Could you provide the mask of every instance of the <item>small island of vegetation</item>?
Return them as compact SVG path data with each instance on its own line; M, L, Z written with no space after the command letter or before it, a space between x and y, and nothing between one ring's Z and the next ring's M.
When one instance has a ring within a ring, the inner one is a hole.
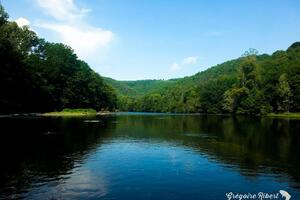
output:
M52 112L44 113L43 116L80 116L93 115L97 115L97 111L93 109L70 109L66 108L59 112Z

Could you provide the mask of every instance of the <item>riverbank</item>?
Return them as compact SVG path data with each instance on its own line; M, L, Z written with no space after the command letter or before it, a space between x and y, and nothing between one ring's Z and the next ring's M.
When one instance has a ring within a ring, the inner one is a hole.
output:
M300 118L300 113L293 113L287 112L285 113L271 113L267 114L268 117L272 117L285 118Z
M53 112L43 113L42 116L68 116L72 117L81 116L88 116L105 115L109 115L113 113L114 112L107 111L103 111L97 112L96 110L92 109L64 109L64 110L57 112Z
M28 113L8 114L0 114L0 117L25 117L46 116L68 116L72 117L81 116L89 116L110 115L118 113L119 114L127 114L129 113L133 115L142 115L140 114L147 115L154 115L158 114L167 115L206 115L233 116L235 115L225 114L217 114L197 113L165 113L137 112L121 112L115 111L117 112L106 111L102 111L98 112L94 110L90 109L69 109L61 111L44 113ZM287 118L295 118L300 119L300 113L271 113L261 116L264 117L268 117ZM250 116L248 115L239 115L242 116Z
M45 116L55 116L53 117L58 116L56 117L63 116L68 116L72 117L81 116L89 116L110 115L114 113L115 112L104 112L88 113L72 113L56 112L52 112L48 113L44 113L40 115Z

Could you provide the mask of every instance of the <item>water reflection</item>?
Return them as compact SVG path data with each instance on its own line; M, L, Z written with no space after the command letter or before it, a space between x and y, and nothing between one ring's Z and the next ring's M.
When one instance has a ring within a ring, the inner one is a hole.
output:
M0 155L2 159L0 169L0 198L57 199L185 199L219 198L224 199L225 193L230 191L247 192L277 192L280 188L288 191L295 197L300 197L300 163L298 159L300 151L300 121L296 120L218 116L180 115L158 115L132 114L126 113L112 116L105 116L94 118L1 118Z

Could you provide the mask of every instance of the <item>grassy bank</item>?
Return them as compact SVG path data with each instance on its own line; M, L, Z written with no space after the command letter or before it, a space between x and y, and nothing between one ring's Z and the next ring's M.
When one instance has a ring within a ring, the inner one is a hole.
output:
M285 113L270 113L266 116L270 117L274 117L287 118L300 118L300 113L293 113L287 112Z
M62 111L58 112L54 112L44 113L43 116L79 116L96 115L100 115L105 113L109 113L107 112L99 112L99 114L96 110L92 109L63 109Z

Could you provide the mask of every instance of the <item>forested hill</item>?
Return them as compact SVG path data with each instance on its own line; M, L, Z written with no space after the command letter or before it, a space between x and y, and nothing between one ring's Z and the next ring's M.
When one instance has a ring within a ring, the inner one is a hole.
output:
M220 76L227 75L233 75L237 73L239 63L241 62L241 59L235 59L237 60L232 60L210 68L202 72L200 72L192 76L188 76L183 78L172 79L166 80L158 80L154 79L131 81L120 81L112 79L113 78L104 77L105 81L117 90L118 95L133 97L138 97L157 92L160 93L173 87L177 85L186 89L205 82Z
M118 81L111 78L105 77L104 76L104 80L113 87L114 87L119 95L125 95L133 97L143 96L144 95L155 92L159 90L168 86L172 86L173 84L177 82L177 80L176 79L168 80L147 80L127 81Z
M259 115L274 112L300 112L300 42L295 42L286 50L277 51L270 55L257 55L257 51L251 49L237 59L226 62L189 77L167 80L118 81L108 78L104 78L95 72L83 61L79 60L71 48L65 45L56 43L50 43L39 37L26 26L20 27L14 22L8 21L8 15L0 5L0 113L39 112L58 110L65 108L93 108L97 110L113 110L117 108L122 111L168 112L193 113L225 113Z
M170 80L153 80L131 81L118 81L111 79L104 79L116 89L118 94L118 108L123 111L169 112L190 112L213 113L228 113L249 114L254 115L272 112L300 111L300 42L295 42L286 51L280 50L275 52L271 55L257 55L257 50L251 49L243 54L240 58L223 63L189 77Z
M105 81L109 84L116 89L117 93L122 96L137 97L143 96L152 93L161 93L165 90L169 90L173 87L180 86L181 88L188 89L204 83L210 80L226 75L236 76L238 72L240 63L242 62L242 57L237 59L231 60L218 65L212 67L204 71L198 73L192 76L188 76L183 78L172 79L166 80L157 80L155 79L131 81L120 81L112 79L113 78L104 77ZM256 57L260 60L269 55L261 55Z
M62 44L50 43L40 38L32 31L27 27L20 27L14 22L9 21L8 15L0 5L0 89L1 93L0 98L0 113L41 112L59 110L66 108L93 108L97 110L105 109L106 110L113 110L116 105L116 94L112 87L105 83L100 75L96 73L83 61L79 60L71 48Z

